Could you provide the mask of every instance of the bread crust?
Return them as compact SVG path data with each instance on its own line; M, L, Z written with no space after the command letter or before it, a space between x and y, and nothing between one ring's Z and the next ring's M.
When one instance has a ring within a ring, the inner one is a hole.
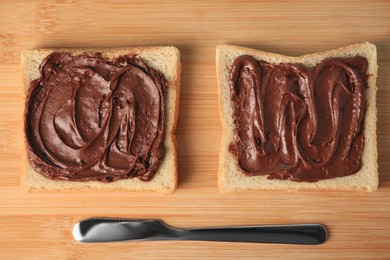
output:
M27 95L31 81L40 77L39 67L45 57L54 52L69 52L73 54L80 54L86 52L100 52L103 56L111 59L123 55L138 55L147 65L163 74L168 83L166 102L166 126L164 143L166 150L166 154L154 177L151 181L145 182L135 178L106 183L95 181L76 182L63 180L52 180L45 177L33 169L27 156L27 145L25 137L22 158L23 165L21 186L23 190L28 192L43 191L90 191L94 190L109 191L153 191L165 193L170 193L174 192L177 186L178 179L176 141L175 132L179 106L181 69L180 56L180 52L176 47L170 46L154 46L150 47L134 47L112 48L50 48L30 50L26 50L21 53L22 77L24 88L24 94L23 98L25 105ZM23 121L25 120L23 113Z
M216 53L216 62L220 115L223 131L220 149L218 176L218 185L221 192L240 192L252 190L347 190L364 191L369 192L377 190L379 182L378 175L376 129L377 114L376 103L376 96L377 60L376 45L366 42L351 45L337 49L295 57L266 52L259 50L238 46L228 45L223 45L217 46ZM267 180L267 176L253 176L249 177L244 175L238 165L237 161L229 151L229 144L233 142L239 138L234 134L232 126L233 124L233 110L230 95L230 88L228 75L232 64L235 59L243 54L252 56L257 59L276 64L281 63L299 63L309 66L314 66L325 59L335 57L347 57L364 56L368 61L368 87L366 91L366 110L364 122L365 131L364 140L365 143L362 157L363 165L360 171L352 175L314 182L295 182L288 180Z

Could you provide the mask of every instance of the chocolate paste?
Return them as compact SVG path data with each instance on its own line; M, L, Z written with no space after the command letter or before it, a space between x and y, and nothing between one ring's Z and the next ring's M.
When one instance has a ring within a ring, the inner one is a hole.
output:
M48 178L75 181L86 181L93 180L108 182L136 177L144 181L151 180L164 156L165 98L167 84L162 74L149 67L137 56L123 56L113 59L104 58L101 53L85 53L78 55L60 52L49 55L40 66L40 78L32 82L28 95L25 116L25 125L29 159L33 168Z
M239 167L247 175L267 175L269 179L287 179L299 182L311 182L354 174L361 169L364 140L364 133L363 122L365 110L365 90L367 86L367 74L368 62L364 57L342 58L332 58L325 60L313 67L306 67L301 64L293 64L287 63L273 64L247 56L241 56L234 61L230 72L231 96L233 107L234 130L239 138L230 144L229 149L237 159Z

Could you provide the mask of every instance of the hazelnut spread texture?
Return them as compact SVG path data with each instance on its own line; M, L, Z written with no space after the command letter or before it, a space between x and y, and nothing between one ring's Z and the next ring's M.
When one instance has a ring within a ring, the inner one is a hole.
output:
M28 157L33 168L38 172L49 178L73 181L87 181L92 180L108 182L136 177L144 181L152 180L164 156L165 100L167 84L162 74L149 67L137 56L122 56L112 59L105 58L99 53L85 53L77 55L63 52L49 54L40 66L40 77L32 82L28 93L25 116L25 126L28 150Z
M278 64L273 64L245 55L237 58L233 63L230 73L231 95L233 110L234 130L238 138L231 143L229 147L230 152L236 157L240 169L247 175L267 175L269 179L289 180L299 182L311 182L354 174L361 169L364 138L365 91L367 87L367 75L368 63L366 59L360 56L349 58L329 58L312 67L307 67L301 64L282 63Z

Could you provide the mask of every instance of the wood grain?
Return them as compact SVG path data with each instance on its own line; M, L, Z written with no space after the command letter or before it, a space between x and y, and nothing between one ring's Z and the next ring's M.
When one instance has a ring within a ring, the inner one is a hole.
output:
M247 259L390 259L390 33L390 3L386 1L320 1L312 2L238 1L147 1L140 3L125 1L85 1L60 0L49 3L42 1L1 1L0 6L0 159L0 258L59 259L110 259L114 258L157 259L226 259L230 258ZM377 44L379 69L378 88L378 139L380 182L379 192L369 194L346 192L254 192L242 194L219 194L217 186L217 161L221 130L217 101L217 88L215 70L215 46L222 43L242 45L289 55L298 55L330 49L361 41L369 41ZM27 194L20 191L23 104L20 70L20 51L26 48L49 47L104 47L154 45L176 45L181 50L183 67L180 112L177 133L178 141L179 185L177 192L171 195L148 193L45 193ZM144 242L109 244L82 244L74 242L71 235L71 226L80 219L93 216L102 216L142 218L160 218L172 225L183 227L317 222L325 224L331 232L328 243L318 246L307 246L215 243L199 242Z

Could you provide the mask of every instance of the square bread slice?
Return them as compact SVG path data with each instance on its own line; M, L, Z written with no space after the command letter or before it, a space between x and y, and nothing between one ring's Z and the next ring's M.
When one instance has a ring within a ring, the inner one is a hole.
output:
M39 67L43 60L50 54L54 52L69 52L75 55L87 52L95 53L99 52L106 58L111 59L123 55L138 55L145 64L163 74L168 85L166 95L166 104L165 108L166 112L165 138L164 142L165 150L165 155L155 175L151 181L142 181L135 177L134 178L105 183L97 181L81 181L83 182L60 180L51 180L38 173L33 169L27 156L27 144L25 139L23 153L23 161L24 167L22 175L22 189L26 191L91 191L95 190L118 191L153 191L165 193L171 193L176 189L177 183L177 161L175 131L179 105L180 76L181 74L180 51L175 47L169 46L157 46L153 47L111 48L87 49L68 49L64 48L56 49L45 49L27 50L23 51L21 55L22 75L25 93L24 98L25 101L31 82L40 77Z
M223 130L223 134L220 149L220 155L218 179L219 188L221 192L239 192L253 190L299 190L303 189L314 190L354 190L370 192L377 190L378 184L377 153L376 128L377 115L376 104L376 97L377 57L376 48L373 44L366 42L367 43L356 44L333 50L296 57L286 56L243 47L227 45L221 45L216 48L216 62L219 96L219 104ZM245 176L239 167L236 159L229 150L229 145L238 139L238 137L234 130L233 111L231 96L231 89L229 75L234 60L241 55L250 55L256 59L275 64L284 63L299 63L308 67L314 66L325 59L336 57L350 57L361 56L366 58L368 62L368 86L365 97L366 103L366 109L364 121L364 145L362 157L362 166L361 170L354 174L347 176L313 182L297 182L286 180L267 179L267 176Z

